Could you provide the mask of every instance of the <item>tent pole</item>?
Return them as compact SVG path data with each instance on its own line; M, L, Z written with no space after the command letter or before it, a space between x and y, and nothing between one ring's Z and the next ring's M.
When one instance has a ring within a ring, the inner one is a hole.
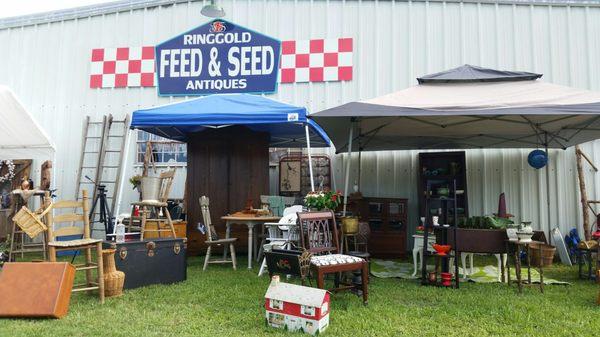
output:
M129 129L126 134L124 141L125 147L123 157L123 167L120 177L116 178L120 180L119 188L118 191L115 191L117 200L116 201L115 208L113 216L118 217L120 211L120 207L122 200L124 185L125 178L127 165L129 159L130 145L130 141L132 137L132 129ZM116 231L116 226L114 226L114 227Z
M315 190L314 183L313 168L312 163L311 148L310 144L309 127L306 123L305 128L307 146L308 162L310 179L311 187L311 191L314 192Z
M548 149L548 133L544 131L544 141L545 151L548 159L545 170L546 172L546 186L547 196L546 200L547 208L548 233L548 243L550 243L551 239L551 222L550 217L551 219L550 198L550 180L549 176L550 172L549 171L550 159Z
M347 205L348 193L348 189L351 159L352 151L352 150L353 128L352 122L349 134L348 149L348 157L346 165L345 179L344 190L344 200L343 211L342 216L346 216Z

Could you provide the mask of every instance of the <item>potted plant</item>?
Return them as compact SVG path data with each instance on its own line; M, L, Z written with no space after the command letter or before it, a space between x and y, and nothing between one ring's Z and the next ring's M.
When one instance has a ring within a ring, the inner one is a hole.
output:
M341 202L341 192L334 192L329 190L327 191L310 192L304 197L305 206L311 210L321 211L322 210L334 210L338 207Z

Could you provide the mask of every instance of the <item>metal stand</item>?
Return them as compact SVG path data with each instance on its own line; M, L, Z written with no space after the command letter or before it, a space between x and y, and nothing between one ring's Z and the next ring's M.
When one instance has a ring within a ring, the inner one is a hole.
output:
M95 198L91 209L89 215L91 230L93 231L99 229L94 228L94 223L103 223L105 232L105 235L112 234L114 231L114 218L111 212L107 201L106 192L106 185L97 185L97 193ZM99 215L99 220L95 222L93 221L96 208L99 203L99 207L98 211Z

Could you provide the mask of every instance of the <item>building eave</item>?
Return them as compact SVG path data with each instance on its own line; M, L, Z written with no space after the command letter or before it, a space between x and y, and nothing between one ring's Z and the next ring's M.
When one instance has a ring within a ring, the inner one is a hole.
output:
M73 20L97 16L157 7L161 6L166 7L181 3L197 2L202 0L122 0L106 3L72 8L48 12L39 13L28 15L4 18L0 19L0 30L4 29L59 22L69 20ZM588 7L600 7L600 0L497 0L412 0L412 2L426 2L480 4L518 5L531 6ZM411 0L395 0L398 2L407 2ZM392 0L379 0L382 1L394 1ZM363 0L366 1L377 1L375 0Z

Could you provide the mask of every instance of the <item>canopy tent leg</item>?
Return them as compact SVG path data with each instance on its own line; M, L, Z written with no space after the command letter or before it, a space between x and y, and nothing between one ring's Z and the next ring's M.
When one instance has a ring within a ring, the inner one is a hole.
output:
M351 122L351 126L349 134L348 149L348 157L346 165L345 179L344 188L344 202L342 216L346 216L347 205L348 193L349 178L351 163L352 148L353 130L353 126Z
M305 128L307 146L308 162L310 179L311 187L311 191L313 192L315 191L314 182L313 169L312 162L311 149L310 142L309 127L306 123Z
M551 237L551 232L552 228L551 223L550 194L550 180L549 176L550 172L549 171L550 159L548 149L548 133L546 132L545 131L544 136L545 137L544 142L545 150L547 158L547 161L545 169L546 173L546 189L547 193L546 200L547 211L548 233L548 242L550 245Z
M114 191L116 194L116 200L114 216L118 217L120 211L120 207L122 199L124 184L126 172L126 167L128 163L129 158L130 146L130 142L133 130L129 129L126 134L125 138L123 141L125 145L123 156L123 164L124 166L120 173L120 177L116 177L121 181L118 191ZM114 226L115 231L117 226Z

